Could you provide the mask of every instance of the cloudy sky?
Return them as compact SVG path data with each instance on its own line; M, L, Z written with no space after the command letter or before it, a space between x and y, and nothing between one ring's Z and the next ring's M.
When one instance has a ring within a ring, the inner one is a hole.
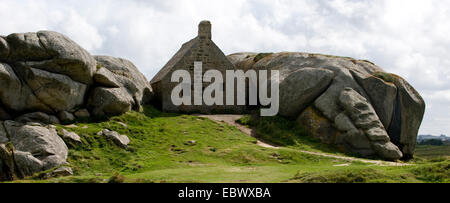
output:
M439 0L249 0L139 0L132 1L114 0L76 0L72 1L48 0L0 0L0 36L15 32L28 32L42 30L54 30L65 34L94 54L118 56L131 59L150 80L179 48L183 43L196 36L197 24L205 18L213 22L213 39L226 54L244 51L264 52L297 51L332 54L370 60L389 72L403 76L419 91L426 101L427 107L420 134L450 134L450 2Z

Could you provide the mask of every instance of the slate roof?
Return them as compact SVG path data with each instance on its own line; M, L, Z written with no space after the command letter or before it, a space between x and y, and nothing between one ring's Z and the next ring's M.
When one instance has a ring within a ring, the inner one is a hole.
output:
M200 39L198 38L200 37L196 37L188 42L184 43L180 49L168 62L154 77L151 81L150 83L152 84L160 81L172 70L174 66L178 64L179 61L183 59L187 52L196 45L197 45Z

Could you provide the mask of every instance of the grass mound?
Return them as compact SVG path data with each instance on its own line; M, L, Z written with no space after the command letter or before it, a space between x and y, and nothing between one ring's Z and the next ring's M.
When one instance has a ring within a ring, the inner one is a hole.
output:
M266 142L281 146L297 149L312 151L317 151L330 153L337 154L341 154L335 147L327 145L320 143L319 139L313 137L295 121L289 120L285 118L277 116L273 117L262 117L246 115L237 121L239 123L256 129L256 133L258 138Z

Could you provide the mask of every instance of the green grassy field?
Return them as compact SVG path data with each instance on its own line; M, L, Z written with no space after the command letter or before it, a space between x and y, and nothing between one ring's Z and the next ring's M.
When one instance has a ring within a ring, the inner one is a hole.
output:
M264 148L255 144L257 140L244 134L234 127L217 123L207 119L189 115L185 115L162 113L151 107L145 107L143 112L130 112L124 115L112 118L108 121L77 123L78 128L67 128L61 125L56 127L76 132L82 137L83 145L71 147L68 160L74 171L74 176L41 180L39 174L24 180L15 182L135 182L144 183L148 182L215 183L238 183L243 182L260 183L269 182L273 183L284 182L450 182L449 173L450 160L446 159L432 160L425 159L413 160L415 165L398 167L377 166L358 162L347 162L342 160L306 154L299 151L308 150L338 154L333 148L321 144L287 121L281 119L267 120L258 124L259 131L264 132L266 137L271 133L270 141L283 146L278 149ZM130 136L131 142L128 149L121 149L95 133L105 128ZM128 128L124 127L117 122L127 123Z
M448 158L450 155L450 145L435 146L429 145L417 145L415 153L416 156L421 158L430 159Z

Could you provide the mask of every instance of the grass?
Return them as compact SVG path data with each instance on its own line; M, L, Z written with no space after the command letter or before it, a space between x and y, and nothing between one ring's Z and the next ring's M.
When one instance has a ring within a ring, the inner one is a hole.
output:
M274 53L260 53L256 55L253 60L255 63L268 56L272 55Z
M256 129L256 133L258 138L266 142L285 147L296 149L319 152L324 152L343 155L343 153L339 152L338 149L332 146L321 144L319 139L313 137L295 121L289 120L285 118L277 116L273 117L261 117L246 115L237 121L238 123L252 127Z
M282 118L262 118L257 121L258 127L257 131L263 138L283 146L278 149L264 148L255 144L257 140L244 134L234 127L195 116L164 113L160 112L152 107L146 105L142 112L130 112L118 117L114 117L106 121L81 121L77 124L78 128L71 128L61 125L57 126L77 133L81 137L83 144L79 146L70 147L68 162L74 171L74 176L44 179L39 175L15 182L33 182L116 183L133 182L144 183L149 182L216 183L234 183L249 182L254 183L277 182L449 182L448 171L448 159L443 159L435 161L419 160L415 166L393 167L382 167L356 162L351 162L302 153L300 150L309 150L333 153L339 153L311 138L303 131L292 123ZM110 129L129 136L131 142L128 149L120 148L96 133L105 128ZM240 120L244 123L255 125L254 120L247 116ZM127 124L128 128L117 123L119 122Z
M415 156L426 159L437 159L441 158L450 157L450 146L448 145L437 146L427 145L417 145L416 147Z
M395 81L395 77L392 74L383 72L376 72L375 71L374 76L379 78L385 81L386 82L393 83Z

